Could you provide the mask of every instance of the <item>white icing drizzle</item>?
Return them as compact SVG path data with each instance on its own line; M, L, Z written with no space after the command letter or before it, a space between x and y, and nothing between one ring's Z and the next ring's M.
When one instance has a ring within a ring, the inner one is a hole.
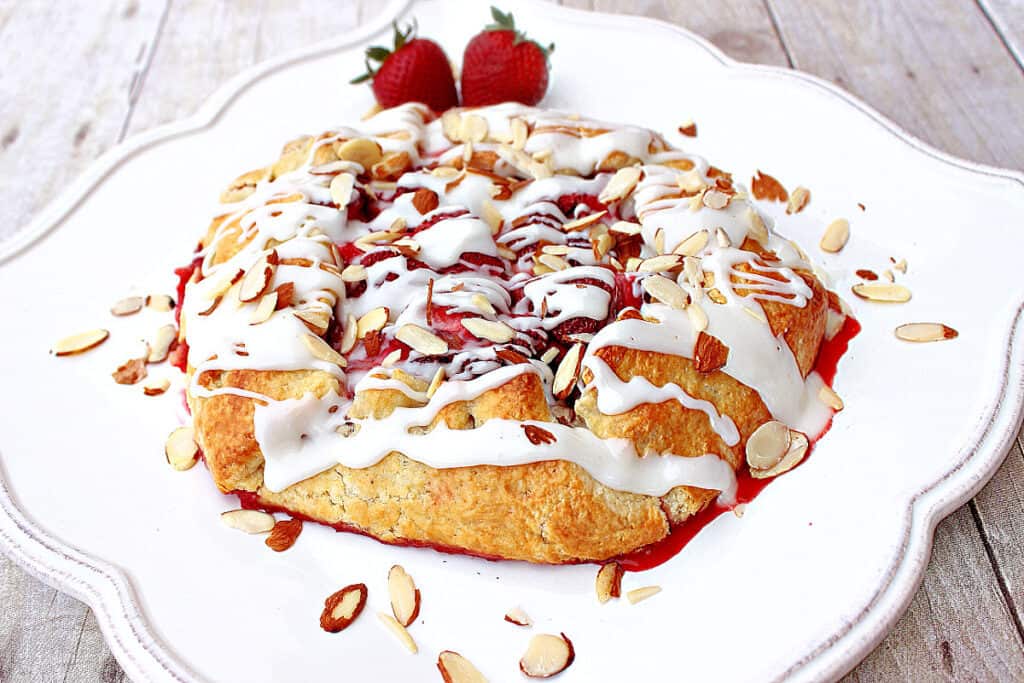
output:
M472 152L497 158L492 172L473 169L433 174L423 166L461 163L471 150L446 138L441 125L419 104L385 110L354 128L342 127L314 142L305 164L274 179L259 182L250 197L220 209L221 222L202 255L201 279L188 285L182 313L193 375L189 390L193 397L233 394L255 399L255 434L266 461L265 484L276 491L333 466L368 467L395 450L430 466L514 465L556 459L575 462L608 487L656 496L682 484L730 492L736 484L732 468L715 454L638 454L626 439L600 439L584 428L560 424L492 419L472 430L408 430L429 424L444 404L476 397L525 373L537 374L551 403L552 366L539 359L552 344L589 341L583 364L592 371L599 411L613 415L669 399L706 415L712 429L731 447L741 440L733 419L672 383L656 386L642 376L623 382L594 352L614 345L692 358L698 333L686 312L648 301L638 307L647 320L613 320L624 291L639 299L647 273L621 273L611 268L617 247L600 253L591 241L618 219L639 222L642 256L669 251L698 230L708 230L711 238L697 256L726 302L712 305L703 288L680 274L677 282L708 316L707 330L731 349L723 371L758 392L773 417L812 435L820 432L831 414L816 398L821 381L813 372L805 381L788 346L763 320L762 300L803 307L813 293L794 269L811 270L791 243L770 232L766 245L780 260L767 262L738 247L750 233L752 208L740 188L729 188L729 202L719 210L701 206L697 188L715 187L722 177L701 158L670 149L655 132L511 104L472 110L488 122L489 139L474 144ZM346 354L348 370L318 358L300 338L310 331L293 313L326 314L339 329L350 315L357 319L380 306L391 312L379 335L382 351L371 357L362 341ZM310 370L330 372L342 393L280 401L232 387L204 388L201 379L209 372L236 370ZM281 262L269 287L294 283L292 303L259 325L248 324L258 302L238 304L238 283L223 291L234 275L248 270L273 249ZM359 137L370 137L387 154L405 153L411 165L394 183L369 181L361 165L343 160L312 166L314 150ZM638 164L642 175L631 197L608 206L609 214L592 226L569 233L561 225L592 212L594 202L621 163ZM347 415L351 395L370 390L396 390L421 407L399 408L388 419L352 421ZM395 341L397 330L411 323L448 339L449 353L430 357ZM459 319L474 316L512 329L509 341L495 343L467 333ZM557 245L568 268L534 276L534 258L543 245ZM341 172L359 176L348 207L335 205L330 181ZM394 376L397 369L426 381L442 368L447 379L431 397ZM335 245L365 267L365 282L343 282L340 273L346 265ZM511 139L514 118L523 120L531 130L520 153L496 141ZM422 187L438 195L438 207L421 216L412 193ZM555 443L535 445L524 437L524 423L549 431ZM560 336L562 326L580 320L594 331ZM368 196L380 211L364 221L358 205ZM542 166L548 170L532 178L520 168L524 158ZM356 423L359 432L344 438L334 430L345 421ZM385 351L402 353L381 368ZM393 231L402 232L403 250L395 245ZM217 264L227 246L238 252ZM210 314L206 311L219 293L223 300ZM496 194L497 181L515 184ZM727 239L722 245L714 234L720 228ZM509 353L527 362L509 363Z

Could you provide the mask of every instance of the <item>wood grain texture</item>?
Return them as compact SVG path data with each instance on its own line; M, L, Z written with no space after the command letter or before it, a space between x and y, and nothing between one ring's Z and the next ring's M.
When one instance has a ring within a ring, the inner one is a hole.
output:
M17 67L0 70L0 173L25 175L26 159L34 160L27 183L0 185L8 220L0 227L0 240L10 235L47 201L52 192L122 137L191 114L218 86L249 65L356 26L378 10L380 3L327 0L252 0L244 4L203 0L108 0L86 3L0 0L0 63ZM891 0L848 0L842 3L807 3L800 0L688 0L564 0L564 5L652 16L693 29L739 60L797 67L841 84L926 141L966 158L1017 168L1024 166L1024 140L1017 111L1024 100L1024 4L1019 0L927 0L907 4ZM849 675L849 680L1023 680L1021 610L1024 605L1024 456L1018 444L992 483L972 502L937 527L932 563L906 615L879 648ZM94 618L84 605L41 584L0 556L0 681L122 681L125 677L102 640Z

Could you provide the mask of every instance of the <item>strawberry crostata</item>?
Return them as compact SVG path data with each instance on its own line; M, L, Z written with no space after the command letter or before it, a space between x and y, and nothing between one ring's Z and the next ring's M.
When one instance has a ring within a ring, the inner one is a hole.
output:
M405 105L378 113L361 124L291 141L272 165L240 176L226 191L185 282L180 328L195 435L216 485L254 507L280 511L391 542L545 563L606 560L656 543L716 500L729 505L740 476L771 477L797 464L841 404L814 369L821 345L842 325L841 303L819 281L801 250L774 232L730 176L698 157L673 148L654 131L516 105L450 111L438 119L423 105Z

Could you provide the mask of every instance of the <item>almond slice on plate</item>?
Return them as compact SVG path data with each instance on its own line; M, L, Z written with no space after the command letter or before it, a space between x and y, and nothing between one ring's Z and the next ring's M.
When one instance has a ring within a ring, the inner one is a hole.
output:
M165 361L172 345L177 338L178 331L173 324L167 324L162 326L157 329L152 340L149 345L149 351L147 359L147 363L159 363Z
M155 295L147 295L145 299L145 305L152 310L160 312L169 312L174 308L175 304L174 299L170 296L162 294Z
M574 649L570 640L563 633L558 636L550 634L538 634L531 639L525 653L520 660L519 664L521 672L531 678L547 678L562 672L572 664L575 657Z
M678 310L682 310L686 308L689 298L687 294L675 281L659 275L653 275L642 280L641 286L651 297L660 302Z
M303 522L299 519L277 520L265 541L266 545L276 552L282 552L292 547L302 530Z
M622 566L618 563L613 561L602 565L599 570L596 577L595 588L599 602L603 604L607 602L612 598L618 598L621 594L621 582L624 572Z
M150 351L147 349L144 356L137 358L130 359L118 367L111 375L118 384L127 385L134 385L146 377L148 373L146 366L146 362Z
M306 347L313 356L317 359L343 367L347 367L347 360L330 346L321 338L312 334L304 334L302 337Z
M188 426L183 426L172 431L165 444L165 456L167 461L175 470L182 471L190 469L196 462L199 449L195 442L193 428Z
M624 199L632 193L640 179L641 175L641 169L634 166L618 169L601 192L598 198L601 203L606 204L610 204L611 202Z
M110 308L110 313L115 316L127 316L140 312L145 303L145 298L138 296L132 296L121 299Z
M228 527L250 534L265 533L271 531L276 523L275 519L271 514L259 510L243 509L235 509L221 514L221 520Z
M560 400L564 399L573 391L580 373L583 353L583 343L575 343L566 353L562 359L555 373L552 385L552 391L555 397Z
M142 384L142 389L145 396L156 396L164 394L170 386L170 380L167 378L161 378L159 379L151 379Z
M415 654L418 652L418 648L414 640L405 627L396 620L392 615L382 612L378 612L377 616L381 623L392 632L401 643L410 653Z
M946 325L939 323L910 323L901 325L895 329L895 336L904 341L922 343L955 339L959 335L956 330Z
M340 632L350 625L361 613L366 603L368 591L365 584L360 583L346 586L328 597L325 601L325 606L320 618L321 629L331 633Z
M395 338L406 344L416 351L425 356L441 355L447 353L449 349L448 343L430 331L417 325L409 323L401 326L396 333Z
M445 683L487 683L487 680L471 662L457 652L446 650L438 654L437 667L440 672Z
M415 620L419 613L421 600L419 591L416 587L412 577L399 565L393 565L388 574L388 588L392 611L396 620L404 627L408 626Z
M819 245L822 250L829 253L839 253L849 240L850 234L850 229L849 222L845 219L840 218L835 220L828 225L820 241Z
M861 283L852 286L853 293L862 299L873 302L888 303L903 303L911 300L911 291L904 286L887 282L878 281Z
M517 626L528 627L532 625L532 621L528 615L518 606L507 611L504 616L504 620Z
M639 588L628 591L626 595L627 599L631 604L635 604L653 596L662 590L660 586L653 585Z
M515 330L506 324L500 321L492 321L481 318L464 318L460 321L463 327L476 337L497 343L505 343L514 339L516 334Z
M50 352L57 356L67 356L77 354L91 349L103 343L109 336L109 331L102 329L95 329L68 336L55 343Z
M786 214L793 214L798 213L806 207L810 200L810 191L801 185L794 189L790 195L787 205Z

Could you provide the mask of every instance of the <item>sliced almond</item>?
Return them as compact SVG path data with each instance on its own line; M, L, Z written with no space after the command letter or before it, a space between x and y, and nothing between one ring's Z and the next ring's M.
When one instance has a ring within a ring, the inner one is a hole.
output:
M791 431L785 424L773 420L760 425L748 438L745 449L747 462L752 470L768 470L780 462L790 447Z
M221 520L228 527L242 531L249 534L256 534L269 532L274 527L276 520L272 515L264 511L247 509L237 509L221 513Z
M377 616L381 623L391 631L401 643L410 653L415 654L419 651L412 637L403 625L396 620L392 615L382 612L378 612Z
M412 202L415 209L422 215L428 214L439 206L439 199L437 193L427 188L419 188L413 193Z
M860 283L852 286L853 293L862 299L873 302L886 303L903 303L911 300L911 292L905 286L887 282L877 281Z
M709 233L705 228L689 236L681 242L673 249L673 253L685 256L696 256L707 246L709 239Z
M519 664L521 672L531 678L547 678L562 672L572 664L575 656L574 649L570 640L563 633L558 636L551 634L538 634L531 639L525 653L520 660Z
M682 310L687 307L688 299L688 295L675 281L658 275L653 275L642 280L642 287L651 297L675 309Z
M353 349L357 340L357 335L358 325L357 321L353 315L349 314L346 319L344 326L342 338L340 345L340 353L347 353Z
M347 360L326 342L318 336L311 334L303 334L302 339L307 349L316 359L343 367L347 367Z
M677 254L663 254L642 260L637 267L637 272L645 272L656 273L670 271L682 265L683 257Z
M716 210L720 210L726 208L729 204L731 199L730 195L716 189L710 189L702 194L702 202L704 206Z
M566 260L554 254L548 253L543 253L536 257L537 262L546 266L553 272L569 269L570 265Z
M462 135L461 114L455 111L449 110L441 118L442 130L445 135L450 141L455 143L462 142Z
M624 572L622 566L618 563L613 561L602 565L597 574L595 586L598 599L601 604L608 602L612 598L618 598L621 594L621 582Z
M607 211L603 210L568 222L562 225L562 230L566 232L571 232L585 229L597 222L603 217L607 215Z
M504 221L502 214L489 199L484 199L481 205L480 216L490 227L492 234L499 234Z
M111 314L115 316L126 316L134 314L140 311L143 307L145 303L145 298L138 296L131 296L120 300L113 305L110 310Z
M402 353L402 349L395 349L389 353L381 360L380 365L385 368L389 368L401 360Z
M471 295L470 300L474 308L484 313L492 315L496 315L496 311L490 300L483 293L475 293Z
M718 227L715 232L718 245L721 248L730 248L732 244L731 240L728 235L722 227Z
M363 281L367 279L367 275L366 268L359 264L349 264L341 273L341 279L345 282L355 283Z
M357 338L362 339L371 332L380 331L388 322L390 315L390 310L386 307L378 307L369 311L358 320L357 327Z
M635 604L653 596L662 590L660 586L653 585L639 588L628 591L626 595L627 599L631 604Z
M170 349L177 337L178 333L177 328L172 324L167 324L158 328L149 344L149 351L146 361L149 363L159 363L164 361L168 357Z
M471 662L460 654L446 649L438 655L437 666L445 683L487 683L487 680Z
M801 462L805 456L809 447L809 441L803 433L790 429L790 444L786 452L776 465L767 469L750 469L751 476L758 479L774 477L787 472Z
M941 341L954 339L959 336L956 330L946 325L939 323L909 323L901 325L895 329L895 336L904 341L921 343Z
M773 177L758 170L751 182L751 190L755 198L759 200L779 201L783 202L788 200L788 193L780 182Z
M820 248L824 251L830 253L838 253L846 244L850 236L850 229L849 222L845 219L840 218L835 220L828 225L820 241Z
M749 226L747 235L764 246L768 242L769 236L768 231L760 214L753 206L747 208L746 216Z
M297 319L301 320L312 333L319 336L324 335L327 331L331 320L329 311L321 309L307 309L295 311L294 315Z
M299 519L277 520L269 535L265 540L265 544L275 552L282 552L292 547L296 541L302 530L303 522Z
M819 390L818 397L821 402L836 411L841 411L844 407L844 403L835 391L827 385L823 385Z
M148 372L146 368L146 363L149 353L147 348L146 354L142 357L130 359L119 366L112 374L113 378L118 384L127 385L134 385L146 377Z
M522 119L517 117L510 120L509 124L512 138L511 147L516 150L521 150L525 147L529 134L529 128L527 123Z
M152 310L159 312L169 312L174 308L175 304L174 299L167 295L159 294L157 295L148 295L145 300L145 305Z
M176 429L169 435L165 444L165 456L167 461L175 470L182 471L190 469L196 462L199 450L194 438L194 431L192 427L184 426Z
M396 620L403 626L409 626L418 616L420 608L420 593L410 575L399 565L393 565L390 570L388 576L388 588L392 611Z
M516 334L515 330L503 322L497 321L492 321L481 318L464 318L460 321L463 327L476 337L497 343L505 343L514 339Z
M249 325L257 325L267 321L277 309L278 294L276 291L272 291L260 298L259 302L250 315Z
M60 340L52 347L51 352L57 356L68 356L84 352L97 346L104 342L109 336L109 332L104 329L93 329L66 337Z
M786 212L788 214L793 214L798 213L806 207L810 199L810 191L806 188L802 186L797 186L789 196Z
M246 303L254 301L266 294L270 287L275 271L278 258L276 251L272 251L257 260L249 269L243 277L238 292L239 302Z
M436 392L445 378L445 371L443 366L437 369L427 390L426 394L429 400Z
M601 203L606 204L625 199L632 193L640 179L642 173L640 168L633 166L618 169L601 192L598 198Z
M639 223L627 221L618 221L611 225L609 229L615 232L626 235L635 235L640 234L642 227Z
M727 363L729 354L729 347L713 336L701 331L698 335L694 350L693 359L694 365L698 372L707 373L720 369Z
M425 356L440 355L447 353L449 348L448 343L430 331L414 324L405 324L400 327L395 335L396 339L406 344L416 351Z
M528 627L532 625L532 621L528 615L519 607L514 607L506 612L504 616L504 620L517 626Z
M699 333L707 329L709 322L706 314L699 304L693 302L685 308L689 319L695 330Z
M552 390L556 399L561 400L565 399L574 389L579 376L583 353L583 343L576 343L566 352L557 369L553 379Z
M367 172L382 159L383 153L381 146L375 141L365 138L355 138L343 142L337 145L336 152L339 159L359 164Z
M476 143L482 142L486 140L489 130L488 122L484 117L476 114L466 114L462 116L460 124L460 137L462 141Z
M325 606L320 618L320 624L322 629L328 632L335 633L342 631L352 623L361 613L366 603L368 591L365 584L360 583L347 586L329 596L325 601Z
M143 393L147 396L157 396L165 393L170 386L170 380L166 378L165 378L147 380L142 386Z
M348 206L352 198L353 192L355 185L355 177L350 173L340 173L332 178L329 188L330 195L332 200L338 207L342 209Z

